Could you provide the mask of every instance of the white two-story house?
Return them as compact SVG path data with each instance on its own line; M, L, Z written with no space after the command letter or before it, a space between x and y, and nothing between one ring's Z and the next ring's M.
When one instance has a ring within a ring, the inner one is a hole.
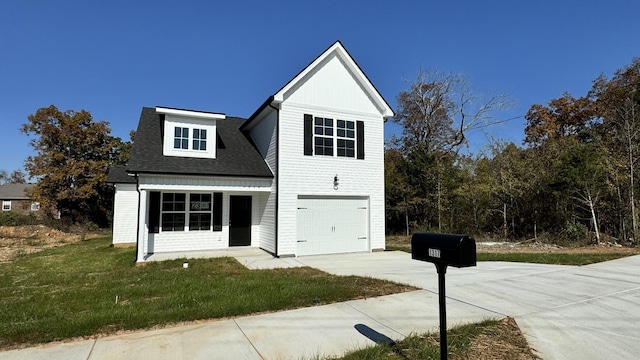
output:
M385 245L384 174L383 157L384 148L383 122L393 115L393 111L340 42L336 42L268 99L247 119L229 117L225 114L165 107L143 108L130 161L125 168L113 168L108 179L116 185L113 244L136 243L137 261L142 262L152 258L152 254L247 247L260 248L278 257L383 250Z

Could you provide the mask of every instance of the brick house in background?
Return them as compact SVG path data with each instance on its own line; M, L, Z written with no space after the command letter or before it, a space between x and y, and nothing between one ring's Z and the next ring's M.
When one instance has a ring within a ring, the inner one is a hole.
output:
M0 200L3 212L7 211L11 211L22 215L26 215L40 211L40 204L31 200L27 194L27 192L33 188L33 184L17 184L9 183L7 184L0 185Z

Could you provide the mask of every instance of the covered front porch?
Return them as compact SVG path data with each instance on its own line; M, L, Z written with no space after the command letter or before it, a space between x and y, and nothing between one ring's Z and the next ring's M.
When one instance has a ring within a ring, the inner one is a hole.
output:
M140 197L139 224L136 262L154 261L181 258L183 254L193 257L209 257L222 256L218 252L228 250L259 249L262 237L269 236L270 213L267 206L271 190L271 179L200 179L195 183L190 178L175 178L171 179L154 177L140 184Z

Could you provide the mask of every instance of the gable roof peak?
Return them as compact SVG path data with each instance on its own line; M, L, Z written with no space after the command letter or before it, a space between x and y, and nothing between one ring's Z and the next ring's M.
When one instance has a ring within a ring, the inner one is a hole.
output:
M272 96L273 102L280 103L284 101L287 93L294 88L310 74L325 64L332 56L336 56L342 60L348 70L352 73L354 77L373 100L383 117L388 118L394 115L393 111L389 105L372 83L343 45L340 40L336 40L335 42L288 82L277 92Z

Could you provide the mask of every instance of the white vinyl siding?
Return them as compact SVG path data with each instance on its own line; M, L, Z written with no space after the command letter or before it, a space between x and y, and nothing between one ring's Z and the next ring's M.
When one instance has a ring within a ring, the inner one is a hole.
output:
M297 214L296 209L299 195L313 196L362 197L369 197L369 222L370 250L383 249L385 245L384 190L383 133L383 121L380 115L356 113L337 109L318 109L308 106L304 107L282 104L280 115L279 167L278 248L278 255L296 255L297 250L296 235ZM304 133L303 119L305 114L320 114L324 117L364 122L365 136L365 152L366 156L364 160L348 157L326 156L305 156L303 151ZM333 181L335 176L339 178L338 190L334 190Z
M259 246L263 249L272 253L276 253L276 212L277 192L275 180L277 177L276 146L277 142L277 112L273 111L269 111L263 119L256 119L256 123L254 127L250 129L250 135L256 146L274 175L274 178L271 185L271 191L267 194L263 195L264 199L263 202L264 210L261 221L261 228Z
M363 113L376 114L380 117L380 111L371 100L367 94L357 82L341 60L335 56L331 56L322 67L317 72L313 72L311 77L307 78L303 85L299 87L294 87L291 92L284 95L284 101L293 104L306 104L329 109L345 109L350 111Z
M135 184L116 184L115 189L114 211L113 220L113 244L132 244L136 242L138 199L138 194Z

